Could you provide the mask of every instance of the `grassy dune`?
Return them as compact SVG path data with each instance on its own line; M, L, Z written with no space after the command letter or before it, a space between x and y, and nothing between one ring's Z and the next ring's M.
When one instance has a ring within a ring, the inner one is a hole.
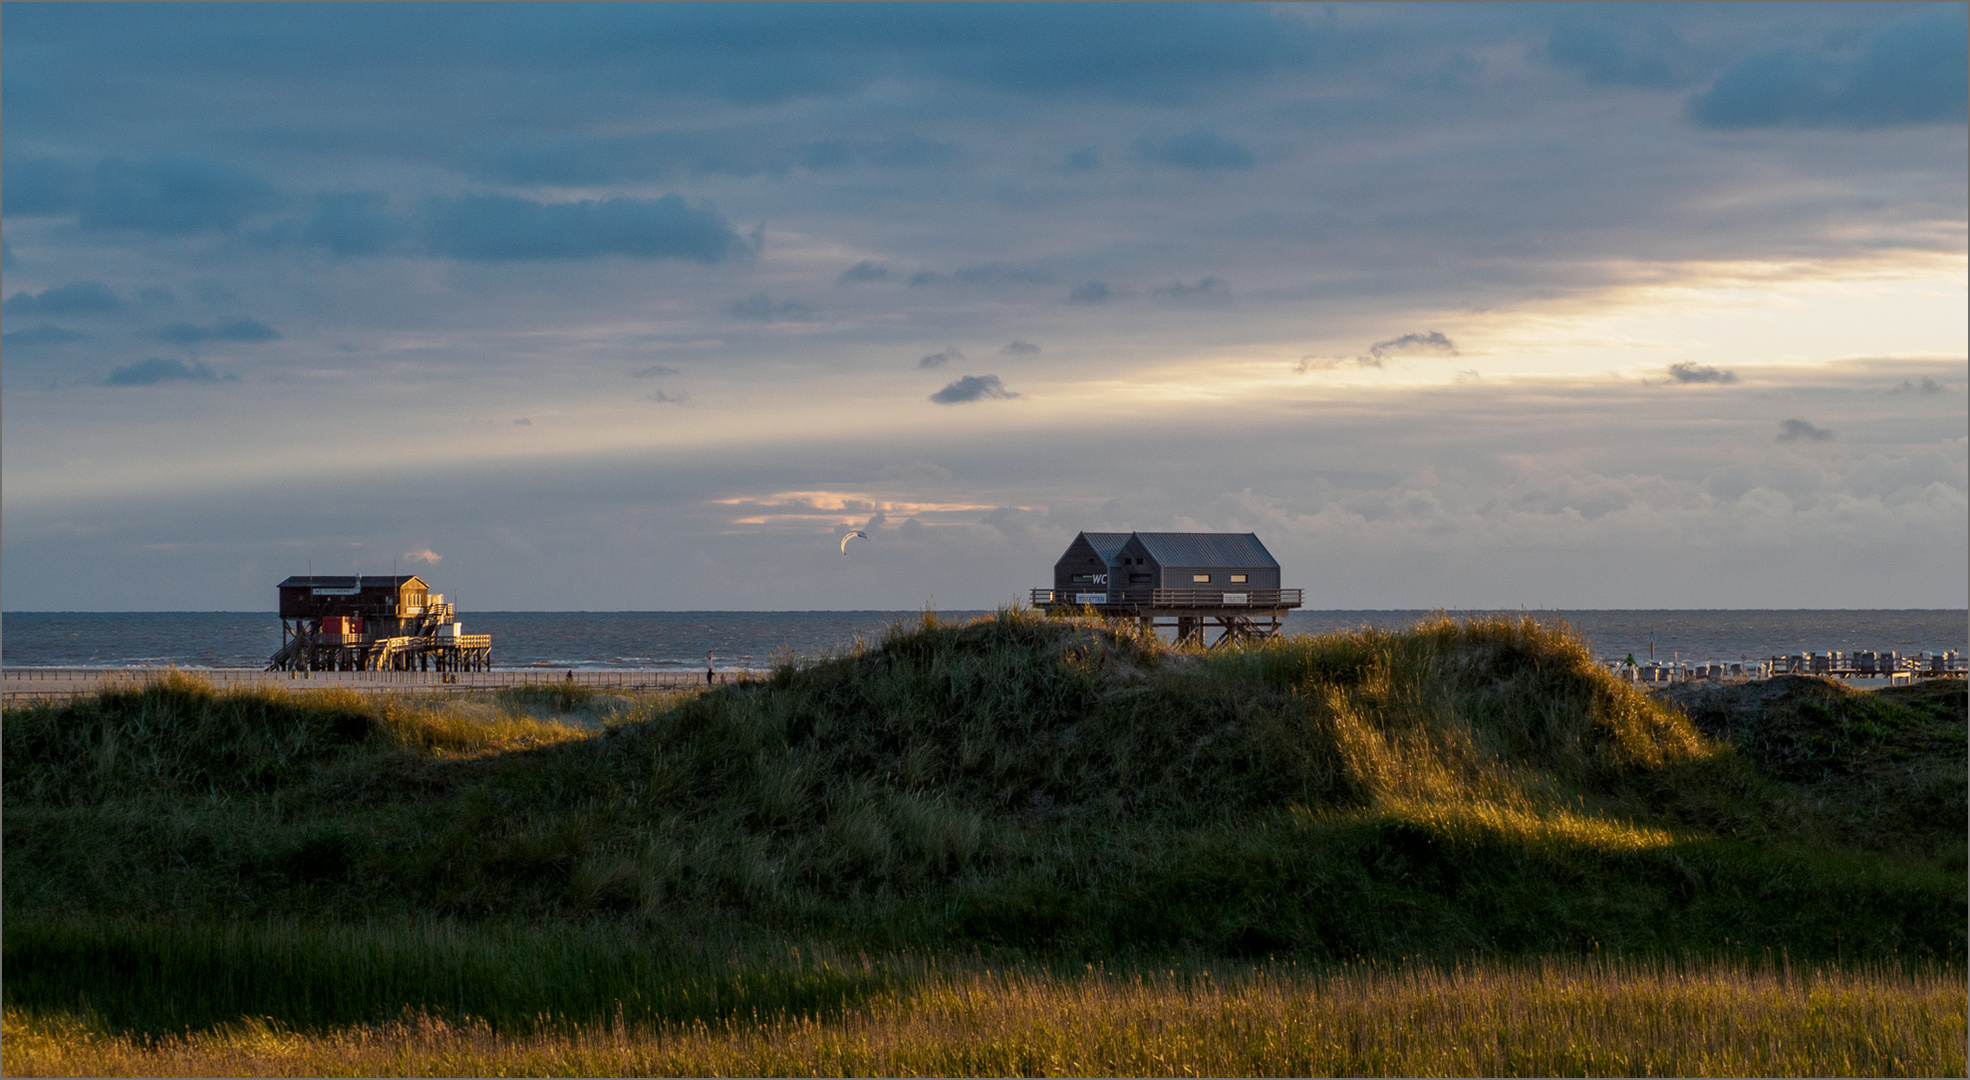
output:
M694 1023L726 1040L681 1071L757 1071L768 1043L859 1024L910 1031L930 981L906 964L841 957L962 956L974 983L1002 965L1041 965L1020 985L1113 999L1116 982L1068 978L1090 963L1131 971L1254 963L1281 987L1278 964L1478 964L1465 978L1521 979L1530 957L1599 955L1738 973L1777 956L1857 978L1961 983L1965 938L1964 698L1960 687L1858 695L1841 688L1666 706L1606 675L1565 631L1521 620L1429 621L1406 631L1333 634L1212 653L1181 653L1127 630L1006 612L974 623L898 625L880 646L700 695L616 697L549 688L464 701L277 692L218 694L191 679L5 714L5 960L9 1034L86 1021L97 1032L217 1031L255 1015L283 1030L376 1032L415 1009L426 1033L482 1054L576 1054L574 1025L621 1022L669 1047ZM841 1069L1005 1071L924 1051L839 1059ZM1468 1071L1445 1058L1399 1057L1368 1069ZM1097 1055L1092 1071L1169 1071Z
M410 1014L389 1022L310 1033L258 1019L146 1041L73 1019L7 1013L6 1065L10 1075L1183 1075L1951 1075L1964 1071L1966 989L1957 974L1882 970L1757 970L1729 964L1667 965L1601 959L1447 967L1357 965L1321 972L1275 963L1126 973L900 963L888 979L866 966L861 974L888 987L839 1011L640 1026L614 1020L515 1035L489 1024Z

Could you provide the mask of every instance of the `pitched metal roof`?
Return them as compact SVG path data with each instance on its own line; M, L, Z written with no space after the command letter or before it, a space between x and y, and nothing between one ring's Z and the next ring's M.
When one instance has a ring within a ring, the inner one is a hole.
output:
M280 588L296 587L345 588L383 588L401 585L414 579L422 581L417 575L399 575L295 575L278 583Z
M1138 532L1133 534L1162 567L1279 568L1278 564L1254 533L1150 533Z
M1083 532L1080 535L1088 540L1105 562L1113 563L1132 533Z

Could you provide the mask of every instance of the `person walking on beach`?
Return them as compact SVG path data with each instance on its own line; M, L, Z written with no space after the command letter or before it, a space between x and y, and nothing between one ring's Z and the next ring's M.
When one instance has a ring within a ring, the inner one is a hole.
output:
M707 657L707 661L706 682L708 687L713 686L715 667L715 652L708 652Z

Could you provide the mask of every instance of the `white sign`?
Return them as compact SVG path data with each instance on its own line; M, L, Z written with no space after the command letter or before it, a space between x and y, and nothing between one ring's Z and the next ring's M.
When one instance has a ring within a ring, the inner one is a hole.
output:
M1108 601L1108 593L1075 593L1075 603L1089 605L1105 605Z
M1228 604L1244 604L1248 603L1248 594L1244 593L1223 593L1223 603Z

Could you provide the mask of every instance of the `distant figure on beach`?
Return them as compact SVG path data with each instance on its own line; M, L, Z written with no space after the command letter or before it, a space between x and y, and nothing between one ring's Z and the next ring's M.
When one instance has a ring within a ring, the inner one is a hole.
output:
M706 682L708 687L712 685L714 681L715 665L715 652L708 652L707 657L707 661Z

